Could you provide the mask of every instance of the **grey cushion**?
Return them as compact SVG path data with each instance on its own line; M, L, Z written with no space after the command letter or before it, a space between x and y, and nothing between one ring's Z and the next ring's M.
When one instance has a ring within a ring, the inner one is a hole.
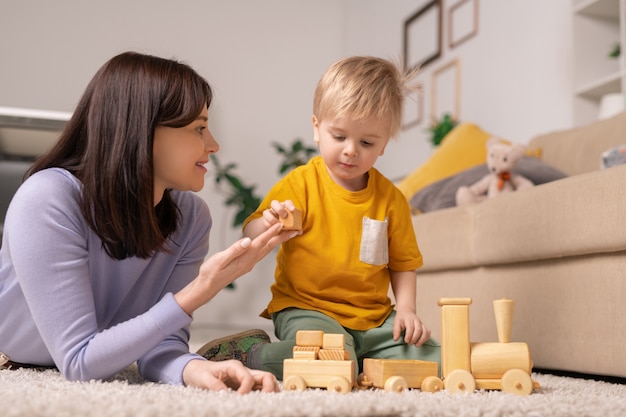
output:
M410 200L410 205L421 212L427 212L456 206L455 197L457 189L461 186L468 186L473 184L489 173L486 164L482 164L436 182L424 188L415 194ZM534 157L524 157L517 162L513 173L524 176L536 185L564 178L568 176L561 171L545 163L539 159Z

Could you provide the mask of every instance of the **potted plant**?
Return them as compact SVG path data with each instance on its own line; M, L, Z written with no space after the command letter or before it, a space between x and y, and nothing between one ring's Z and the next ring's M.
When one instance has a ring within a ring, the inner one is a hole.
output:
M459 123L451 115L446 113L442 117L440 120L434 119L430 127L427 131L431 133L431 143L435 146L439 146L445 136Z
M279 154L283 156L283 161L279 167L279 174L283 174L299 166L306 164L311 157L317 153L317 148L305 146L301 139L295 139L290 148L285 148L279 143L273 142L273 146Z

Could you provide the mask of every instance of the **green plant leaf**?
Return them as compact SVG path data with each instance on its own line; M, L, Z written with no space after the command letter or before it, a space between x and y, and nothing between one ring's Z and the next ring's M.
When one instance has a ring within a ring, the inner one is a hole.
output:
M445 137L458 123L450 114L444 114L440 120L434 120L430 128L426 130L431 133L431 143L435 146L439 146Z

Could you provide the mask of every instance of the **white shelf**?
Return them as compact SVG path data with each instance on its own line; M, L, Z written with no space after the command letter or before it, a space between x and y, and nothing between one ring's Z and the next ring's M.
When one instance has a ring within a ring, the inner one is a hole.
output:
M624 58L626 51L626 44L623 39L624 27L625 22L622 9L624 0L573 0L572 4L573 22L574 81L573 94L573 115L576 122L581 125L597 120L603 96L614 93L620 93L624 92L623 81L626 77L626 66ZM617 60L607 57L611 47L616 41L622 44L622 55Z
M42 154L52 147L56 142L61 131L73 113L53 111L20 108L0 107L0 156L15 158L31 158Z
M589 83L578 88L575 93L578 96L589 99L599 101L604 95L616 92L620 92L622 89L621 82L624 71L619 71L605 77Z
M601 18L611 20L619 20L619 2L616 0L583 0L577 2L574 6L574 13L592 17Z
M63 128L66 123L71 117L72 113L65 112L32 109L5 107L0 107L0 126L8 127L34 129L51 130L55 131Z

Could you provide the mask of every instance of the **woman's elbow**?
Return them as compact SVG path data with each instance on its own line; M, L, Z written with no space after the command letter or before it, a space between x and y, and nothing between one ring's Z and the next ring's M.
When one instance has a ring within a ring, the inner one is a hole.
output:
M106 372L91 370L87 367L83 366L71 366L65 366L59 369L60 372L66 380L74 382L87 382L95 380L104 380L109 379L115 375L115 373Z

